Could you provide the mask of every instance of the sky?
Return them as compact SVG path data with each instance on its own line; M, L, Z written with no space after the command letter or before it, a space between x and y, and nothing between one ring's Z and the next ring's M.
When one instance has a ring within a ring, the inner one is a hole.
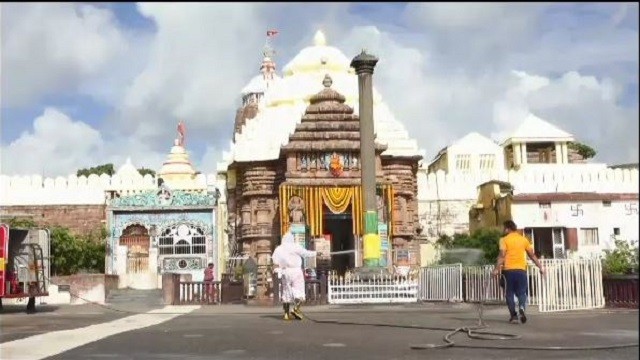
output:
M118 168L129 156L137 167L159 169L174 140L179 119L187 123L187 146L196 169L206 174L214 171L223 151L228 149L241 90L258 72L267 29L280 31L273 43L279 70L311 41L317 29L325 32L328 43L352 57L364 48L380 57L373 83L397 118L417 140L430 161L441 148L474 131L501 142L531 113L569 132L599 152L594 161L612 164L638 162L639 100L639 27L637 3L320 3L297 4L281 3L2 3L1 16L0 173L10 175L68 176L79 168L112 162Z

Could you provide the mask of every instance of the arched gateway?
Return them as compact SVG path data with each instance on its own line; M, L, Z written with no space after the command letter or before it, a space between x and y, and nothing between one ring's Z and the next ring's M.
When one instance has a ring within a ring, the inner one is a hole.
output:
M303 245L321 250L356 250L356 254L333 257L320 257L317 266L341 271L362 265L361 251L363 230L362 217L363 210L360 165L360 123L352 108L345 104L345 97L332 89L332 79L327 75L323 81L324 89L311 97L309 105L286 145L281 147L279 159L270 161L234 162L229 166L228 201L230 221L235 224L235 236L245 249L258 259L258 265L267 265L273 248L279 243L280 236L289 229ZM399 260L391 254L398 249L417 249L418 245L414 240L418 223L417 214L417 188L416 173L421 156L382 156L387 147L377 143L375 147L379 229L383 242L383 260L388 266ZM261 279L264 284L269 274L263 273ZM263 295L266 288L262 286L259 295Z

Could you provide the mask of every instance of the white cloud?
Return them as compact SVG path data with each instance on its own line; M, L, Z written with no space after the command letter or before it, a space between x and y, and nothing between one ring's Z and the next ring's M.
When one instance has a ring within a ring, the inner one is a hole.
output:
M75 121L55 108L46 108L43 113L34 120L32 130L21 134L19 138L2 149L2 173L61 175L73 173L81 166L95 165L96 156L101 152L104 143L100 133L82 121Z
M53 4L36 3L32 4L2 4L3 11L2 32L2 107L25 106L37 101L44 95L59 92L75 91L82 82L101 73L112 66L112 61L128 50L128 43L116 25L113 14L108 10L89 5L66 3Z
M144 141L165 138L174 129L178 119L184 120L191 130L197 131L218 129L233 118L232 110L238 103L239 91L250 76L256 73L255 68L240 65L253 63L257 67L264 37L259 36L267 26L256 13L261 7L254 4L235 3L231 4L173 4L145 3L138 6L141 13L155 22L158 30L152 44L149 63L141 73L137 75L126 92L125 98L120 110L119 126L130 123L133 135Z

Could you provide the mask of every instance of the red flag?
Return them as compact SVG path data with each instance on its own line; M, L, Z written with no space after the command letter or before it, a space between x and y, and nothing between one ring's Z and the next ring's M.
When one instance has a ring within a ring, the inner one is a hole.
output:
M267 30L266 34L268 38L269 37L272 37L278 34L279 32L276 30Z

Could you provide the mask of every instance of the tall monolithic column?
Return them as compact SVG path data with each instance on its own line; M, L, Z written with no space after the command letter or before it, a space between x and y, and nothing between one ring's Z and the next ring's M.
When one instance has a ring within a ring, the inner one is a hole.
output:
M364 230L363 244L364 250L363 258L365 267L378 267L381 251L380 238L378 234L378 226L376 196L376 161L374 137L375 139L373 116L373 103L372 76L378 60L375 56L367 54L364 50L352 60L351 65L355 70L358 76L359 94L360 147L361 165L361 181L363 193L364 220L363 218Z

